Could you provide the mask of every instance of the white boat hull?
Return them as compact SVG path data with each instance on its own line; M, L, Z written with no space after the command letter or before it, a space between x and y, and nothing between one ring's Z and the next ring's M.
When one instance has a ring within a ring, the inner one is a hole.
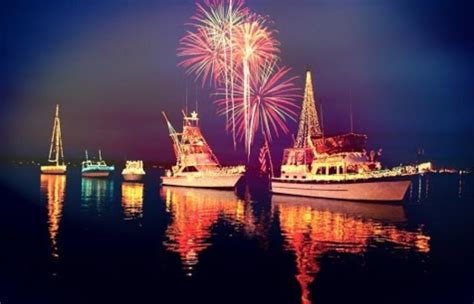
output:
M141 181L144 175L142 174L122 174L123 177L125 181Z
M410 180L379 180L363 181L341 182L307 182L299 181L297 182L274 179L272 182L272 192L280 194L333 199L363 201L384 201L393 202L402 201L410 185Z
M67 166L65 165L48 165L44 166L41 166L40 169L42 174L65 174L67 170Z
M237 173L236 175L214 176L173 176L169 177L165 176L161 177L163 185L170 186L192 187L201 188L234 188L237 183L242 175Z

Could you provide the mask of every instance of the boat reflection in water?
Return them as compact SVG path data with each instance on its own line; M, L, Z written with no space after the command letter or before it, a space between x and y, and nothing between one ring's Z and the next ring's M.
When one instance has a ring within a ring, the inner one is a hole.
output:
M66 182L66 175L51 175L41 174L40 179L40 188L42 196L42 199L46 199L47 204L48 222L48 229L51 246L51 254L53 258L59 258L57 239L61 221L64 201Z
M122 206L124 214L124 220L140 219L143 215L143 203L144 185L141 183L123 182L121 187L122 197Z
M296 277L301 289L301 303L311 303L309 295L309 286L314 280L320 268L317 259L326 253L331 252L358 254L364 253L369 247L371 242L388 242L394 245L397 250L413 250L423 253L428 253L430 249L429 243L430 237L423 234L421 227L416 227L413 232L398 226L407 220L402 206L372 204L341 201L293 197L274 195L272 201L274 208L278 211L282 234L285 240L285 250L292 251L295 255L297 272Z
M81 178L81 209L82 211L95 213L99 216L106 214L104 209L106 206L105 202L112 201L113 199L114 185L113 180L103 179L85 178Z
M212 226L221 218L228 221L237 226L253 220L248 217L251 212L246 211L245 203L241 200L231 191L221 191L204 189L190 188L169 187L163 186L161 193L166 205L166 211L171 214L172 220L166 231L166 239L164 244L168 251L179 253L183 267L187 276L192 276L194 267L198 264L199 254L211 245L210 240Z

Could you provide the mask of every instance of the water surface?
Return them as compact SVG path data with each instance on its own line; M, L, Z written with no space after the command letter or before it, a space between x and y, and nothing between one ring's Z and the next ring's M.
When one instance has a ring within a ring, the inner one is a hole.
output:
M118 174L108 179L80 178L79 168L72 168L66 176L41 175L37 167L11 166L2 170L0 182L2 199L0 204L1 238L0 303L7 303L391 303L473 303L473 246L470 233L473 224L472 179L468 176L451 175L424 177L414 180L405 205L387 205L312 199L268 194L261 180L248 178L240 183L236 191L204 190L159 186L160 170L150 170L143 183L124 182Z

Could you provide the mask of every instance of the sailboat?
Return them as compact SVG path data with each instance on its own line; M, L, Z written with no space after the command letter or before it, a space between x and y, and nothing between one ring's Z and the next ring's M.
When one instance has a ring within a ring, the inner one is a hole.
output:
M49 163L54 163L51 165L45 165L40 167L42 174L66 174L67 167L64 162L64 158L62 141L60 124L59 111L59 105L56 105L56 110L54 119L52 136L51 141L48 160Z
M183 113L183 132L178 134L163 112L169 131L177 161L176 165L170 170L166 170L166 176L161 177L163 185L205 188L217 188L222 189L235 187L235 186L242 176L245 170L244 166L222 167L202 134L198 124L199 120L197 112L193 111L190 116Z
M116 168L112 165L113 166L108 166L104 160L102 159L101 150L99 150L99 159L98 161L90 160L88 157L87 149L85 152L86 160L82 162L81 175L84 177L108 177L115 169Z

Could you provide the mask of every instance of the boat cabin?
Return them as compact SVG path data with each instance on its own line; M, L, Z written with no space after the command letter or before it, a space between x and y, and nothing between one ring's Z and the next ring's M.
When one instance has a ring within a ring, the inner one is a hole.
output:
M367 135L350 133L348 134L315 138L311 140L312 147L294 148L289 148L284 150L281 172L281 178L286 179L298 180L313 179L330 179L340 177L349 174L359 174L380 169L381 167L380 163L375 160L376 156L380 155L380 151L376 154L373 150L368 154L365 150L365 144L367 139Z

